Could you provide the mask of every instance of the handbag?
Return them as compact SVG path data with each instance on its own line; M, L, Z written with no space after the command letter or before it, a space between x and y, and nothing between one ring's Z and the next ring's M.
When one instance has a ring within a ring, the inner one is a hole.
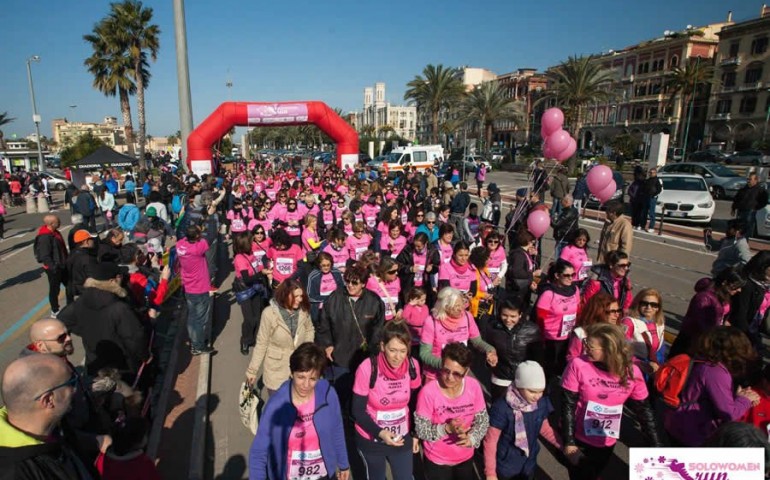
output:
M232 289L236 297L236 301L240 304L247 302L256 295L259 294L263 296L263 298L267 298L267 290L265 286L258 282L256 282L251 285L246 285L242 278L238 277L235 277L232 284Z
M256 434L258 426L258 419L257 408L259 404L259 398L256 392L245 380L241 385L239 396L239 411L242 424L254 434Z

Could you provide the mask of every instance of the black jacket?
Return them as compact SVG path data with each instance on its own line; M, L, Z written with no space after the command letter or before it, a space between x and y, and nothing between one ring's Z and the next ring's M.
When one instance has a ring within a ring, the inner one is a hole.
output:
M653 198L658 196L662 191L662 185L661 181L659 177L655 176L656 177L650 177L644 180L643 187L643 191L644 195L648 198Z
M384 324L385 306L381 298L365 288L358 300L352 302L345 286L333 292L324 303L319 324L316 333L316 343L325 349L330 346L334 346L333 359L335 365L348 368L352 371L368 356L377 349L380 336L380 331ZM365 342L367 348L362 348Z
M414 254L414 244L410 241L403 249L397 257L396 260L399 266L399 277L401 284L401 290L402 302L406 304L406 296L413 287L415 275L411 270L414 265L413 252ZM427 290L431 288L430 276L438 273L441 260L437 249L432 245L428 245L426 248L427 261L426 265L432 265L431 273L424 272L423 277L423 288Z
M542 364L544 360L542 338L539 327L533 322L521 319L513 328L508 329L499 318L487 324L482 333L482 338L496 349L498 360L497 366L492 369L494 375L498 378L506 380L514 380L516 368L522 361L533 360Z
M451 210L450 209L451 213L456 214L464 215L467 209L471 202L470 196L466 191L462 191L453 198L450 206Z
M757 210L763 208L767 204L768 198L768 192L758 184L750 188L748 185L743 187L737 192L732 205L732 209L737 210Z
M98 281L90 278L85 281L83 294L72 304L68 305L58 316L68 329L82 338L86 355L86 370L89 375L94 376L102 367L116 367L127 379L135 376L142 362L148 358L148 342L145 330L129 304L124 299L129 295L123 288L111 281Z
M751 278L749 278L741 289L741 291L732 297L729 317L731 325L746 333L755 345L761 343L760 333L762 330L764 319L757 318L759 309L764 299L766 291L764 287Z
M521 248L517 246L511 249L507 259L508 269L505 276L506 283L505 290L509 293L519 297L529 296L530 286L533 280L533 272L529 270L529 263L527 259L527 253Z
M87 270L89 266L97 264L97 253L96 246L92 248L76 248L68 258L66 263L67 269L67 285L71 290L74 295L81 295L83 292L83 285L88 277Z
M60 232L53 232L44 225L39 230L34 242L34 249L36 260L47 268L64 269L67 257L67 248L62 237Z
M49 442L42 444L12 448L8 447L0 447L0 480L75 480L90 479L83 464L70 449L66 447L60 442Z
M550 223L553 230L554 240L563 240L567 238L579 228L578 222L579 214L577 209L573 207L563 209L555 219Z
M74 203L74 208L76 212L81 214L83 217L87 218L95 215L96 211L96 205L95 201L93 197L90 193L81 190L77 196Z
M120 247L116 246L109 240L104 239L97 242L97 257L100 262L111 262L116 264L120 263Z

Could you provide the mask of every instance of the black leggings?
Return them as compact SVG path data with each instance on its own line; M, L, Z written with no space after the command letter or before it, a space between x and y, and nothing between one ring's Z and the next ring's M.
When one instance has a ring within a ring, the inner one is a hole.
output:
M568 343L568 339L563 340L544 340L544 368L547 380L550 380L562 374L566 365L566 354Z
M404 438L404 445L401 447L393 447L365 439L357 432L355 440L359 455L362 459L366 470L366 479L371 480L386 480L386 462L390 465L393 479L412 479L413 475L413 462L414 456L412 452L412 437L407 434Z
M576 441L577 446L584 455L577 466L570 464L568 466L569 476L570 480L597 480L604 469L605 469L610 460L614 450L614 445L609 447L599 447L591 446L580 441Z
M424 471L426 480L467 480L475 477L475 474L473 466L473 458L456 465L441 465L433 463L426 457L424 461Z
M60 309L59 300L58 298L60 293L63 280L63 269L53 268L45 269L49 285L49 302L52 312L58 312Z
M241 339L240 341L242 346L253 346L255 343L255 338L258 331L264 304L263 298L258 293L244 303L240 303L240 307L243 315Z

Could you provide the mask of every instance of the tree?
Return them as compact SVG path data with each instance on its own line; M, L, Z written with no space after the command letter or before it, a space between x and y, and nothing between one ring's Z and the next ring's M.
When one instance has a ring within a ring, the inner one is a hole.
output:
M136 92L136 86L131 77L132 62L126 54L126 48L121 39L115 35L114 25L105 18L95 25L92 33L82 37L91 45L93 52L91 56L86 59L84 63L90 73L94 76L93 86L107 97L119 97L120 108L123 120L125 136L129 155L134 157L134 136L129 96Z
M102 140L96 137L89 131L89 132L79 138L73 145L62 150L61 154L62 166L70 166L81 159L92 153L106 144Z
M424 68L422 76L417 75L407 85L407 89L404 95L404 100L414 102L419 109L425 109L430 113L431 121L431 138L433 144L438 143L439 123L439 114L443 108L448 108L454 103L461 99L464 94L464 86L455 69L446 68L440 64L436 66L429 64Z
M640 141L629 133L624 133L619 135L618 135L611 139L610 144L614 152L624 156L626 158L633 158L637 151Z
M543 100L555 99L558 106L562 107L565 115L565 122L574 138L577 138L582 127L585 113L585 107L591 104L605 101L611 98L611 94L607 87L613 79L612 73L608 70L604 70L599 62L595 61L593 56L572 56L545 74L553 84L544 96ZM574 155L569 162L569 170L574 170L575 158Z
M7 111L0 114L0 126L12 123L16 119L9 116ZM5 150L7 148L5 144L4 137L2 130L0 130L0 149Z
M714 68L705 61L700 61L700 57L683 62L683 66L675 67L667 80L664 88L668 92L669 96L667 107L672 107L675 102L677 96L680 96L680 102L678 115L677 138L682 139L685 133L678 131L686 127L687 122L685 120L690 114L690 110L694 97L702 86L712 84L714 75ZM681 146L686 148L686 144Z
M525 116L521 109L521 105L513 98L507 97L497 82L491 81L477 86L465 97L460 109L461 117L470 122L477 122L483 130L486 149L491 145L494 126L497 121L512 121L518 125Z
M139 0L124 0L122 3L111 3L110 21L116 28L115 33L127 48L126 52L131 61L133 79L136 85L137 109L139 128L138 136L139 152L139 157L144 159L146 129L145 106L145 90L148 85L150 77L147 60L148 56L152 61L157 60L159 46L160 27L151 23L154 10L150 7L145 7Z
M370 125L364 125L360 127L359 131L360 135L368 137L374 137L375 133L376 133L376 129L374 125L368 124Z
M379 127L379 136L383 138L387 138L387 137L395 132L395 130L392 126L388 125L383 125Z

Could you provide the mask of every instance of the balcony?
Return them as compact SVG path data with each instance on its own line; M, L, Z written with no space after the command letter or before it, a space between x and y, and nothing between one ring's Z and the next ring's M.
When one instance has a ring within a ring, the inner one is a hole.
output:
M712 115L711 114L710 120L716 121L721 120L731 120L731 114L728 112L724 113L716 113Z
M741 59L738 57L730 57L722 60L719 65L722 67L733 66L737 66L741 64Z
M763 88L764 84L760 81L757 82L747 83L737 88L738 91L748 91L757 90Z
M629 98L629 103L652 102L661 102L665 99L663 94L650 94L648 95L636 96Z

